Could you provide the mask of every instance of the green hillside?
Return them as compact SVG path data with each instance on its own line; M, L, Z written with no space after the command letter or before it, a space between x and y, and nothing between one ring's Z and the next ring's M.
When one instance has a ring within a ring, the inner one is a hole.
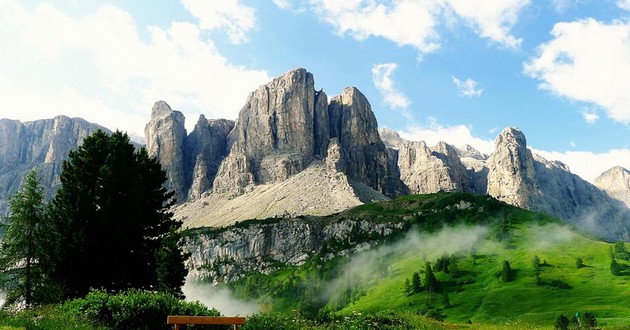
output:
M264 310L287 314L296 313L315 319L357 315L378 315L385 312L402 317L444 321L436 327L475 328L552 328L556 317L561 314L570 318L578 312L583 323L585 313L593 313L599 326L609 330L630 328L630 261L624 245L603 242L576 232L560 221L544 215L519 209L485 196L456 193L441 193L429 195L406 196L392 201L363 205L318 221L335 221L341 218L359 218L374 221L404 221L409 224L406 233L390 238L378 247L350 257L339 257L327 261L324 254L319 254L300 267L287 267L269 275L251 274L229 285L240 298L258 299ZM620 266L618 276L611 273L611 262L613 255ZM427 263L437 279L437 283L427 283ZM418 273L421 285L413 290L414 271ZM511 271L504 270L506 260Z

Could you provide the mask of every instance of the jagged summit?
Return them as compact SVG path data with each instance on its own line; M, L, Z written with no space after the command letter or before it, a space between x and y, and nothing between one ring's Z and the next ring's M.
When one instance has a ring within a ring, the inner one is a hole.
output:
M384 129L380 130L368 99L355 87L345 88L342 93L329 99L323 90L315 91L313 75L302 67L287 72L250 93L232 130L217 137L225 140L225 154L213 152L217 170L208 170L209 156L197 157L205 148L184 147L182 153L188 154L183 176L204 179L191 190L190 180L185 183L188 201L198 198L205 204L219 203L216 199L233 200L228 208L236 210L247 204L248 214L259 216L310 214L321 214L318 210L331 210L328 205L340 205L324 198L311 198L313 205L296 208L287 203L295 204L300 191L311 191L309 186L327 187L312 196L341 196L351 191L356 197L350 204L363 202L380 193L390 197L411 193L430 193L442 191L461 191L487 194L514 205L555 215L580 226L582 219L601 209L607 210L606 218L599 218L587 229L605 238L624 237L630 228L630 221L619 203L594 186L568 171L564 164L546 160L528 150L526 136L518 127L507 127L496 137L494 153L486 156L468 145L457 149L444 141L431 148L421 141L405 141L394 130ZM259 200L263 205L273 205L274 212L259 210L242 200ZM204 168L206 175L190 174L191 168ZM190 218L197 212L186 212L184 204L179 210ZM159 141L168 141L173 132L159 131L166 136ZM206 216L206 223L218 224ZM186 137L187 141L201 138ZM322 160L327 164L322 171ZM191 219L197 225L201 225L199 221ZM348 185L339 182L355 182Z
M460 191L487 194L514 205L555 215L590 232L610 240L630 237L630 218L624 198L630 185L628 171L618 168L609 170L597 180L599 188L570 173L564 164L546 160L528 150L525 134L517 127L508 127L497 136L493 153L485 156L470 146L456 148L444 141L429 147L422 141L405 141L394 130L380 130L368 99L355 87L345 88L340 95L329 98L323 90L314 90L314 75L302 68L296 68L257 88L247 98L237 120L209 119L200 115L192 132L186 132L184 115L164 101L156 101L145 129L148 152L159 160L167 173L169 188L174 190L180 204L176 210L176 216L195 226L231 224L246 217L262 217L309 214L324 214L369 201L412 193L431 193L441 191ZM16 189L19 183L15 178L33 166L50 166L42 182L54 187L62 159L86 136L99 127L77 119L58 117L54 119L25 123L0 119L0 187L6 187L5 196ZM6 203L0 199L0 211Z
M603 173L595 179L594 183L597 187L606 192L609 196L622 202L630 207L630 171L620 166L616 166Z

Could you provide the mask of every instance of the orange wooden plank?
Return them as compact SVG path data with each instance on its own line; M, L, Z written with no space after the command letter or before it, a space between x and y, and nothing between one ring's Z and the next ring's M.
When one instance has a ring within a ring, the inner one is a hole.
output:
M208 316L190 316L172 315L167 316L167 324L195 324L218 325L243 325L247 322L245 317L228 317L222 316L218 317Z

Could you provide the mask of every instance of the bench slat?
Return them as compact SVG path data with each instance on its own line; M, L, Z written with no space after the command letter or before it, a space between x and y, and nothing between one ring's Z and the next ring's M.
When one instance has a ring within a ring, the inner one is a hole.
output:
M167 324L195 324L218 325L243 325L247 322L245 317L224 317L202 316L189 316L171 315L167 317Z

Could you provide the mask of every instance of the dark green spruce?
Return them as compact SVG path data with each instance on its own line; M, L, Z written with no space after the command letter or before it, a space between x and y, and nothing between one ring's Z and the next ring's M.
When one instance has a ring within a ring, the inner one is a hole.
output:
M180 288L186 274L182 264L183 258L181 248L173 235L181 227L181 223L173 219L169 208L174 202L173 193L165 189L166 174L156 159L149 157L145 148L137 149L131 144L128 135L117 131L110 136L101 130L83 140L82 146L69 154L68 160L64 162L61 177L61 187L52 203L51 216L56 234L54 264L51 276L64 288L64 298L85 296L92 287L117 292L130 288L166 291L181 294ZM166 269L172 274L166 276Z

